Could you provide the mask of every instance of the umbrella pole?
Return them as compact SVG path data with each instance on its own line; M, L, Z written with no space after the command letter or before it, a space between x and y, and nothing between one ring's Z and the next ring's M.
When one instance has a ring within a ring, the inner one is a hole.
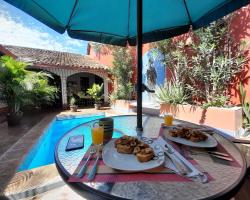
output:
M138 132L142 132L143 131L142 122L142 81L142 26L143 22L142 21L142 0L137 0L137 125L136 129Z

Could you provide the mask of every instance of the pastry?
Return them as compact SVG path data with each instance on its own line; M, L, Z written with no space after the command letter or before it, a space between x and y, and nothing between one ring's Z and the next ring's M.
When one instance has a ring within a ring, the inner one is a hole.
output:
M115 148L116 148L118 153L127 154L134 154L137 158L139 162L146 162L152 160L154 156L154 152L152 148L147 144L143 142L138 140L137 138L129 136L123 136L115 141Z
M154 156L154 153L152 149L151 148L147 148L140 151L140 152L136 154L136 156L138 160L138 161L142 162L146 162L151 160Z
M193 142L197 142L204 141L207 139L207 135L206 135L200 131L198 130L192 130L191 128L187 127L177 126L177 129L171 130L169 131L169 135L173 137L178 137L183 138L189 140Z
M134 149L134 148L126 144L127 145L119 144L117 146L117 152L127 154L132 154Z

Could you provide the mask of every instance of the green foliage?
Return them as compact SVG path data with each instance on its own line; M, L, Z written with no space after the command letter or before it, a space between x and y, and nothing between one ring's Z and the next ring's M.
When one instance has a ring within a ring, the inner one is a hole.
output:
M224 96L222 95L220 96L216 96L212 99L211 100L211 101L204 103L203 103L202 107L203 109L207 109L209 107L223 107L225 106L227 101L228 101L228 96Z
M170 83L170 82L164 87L156 87L155 93L157 101L160 103L180 104L182 104L186 102L188 98L189 97L185 94L184 87L180 85L179 85L176 83Z
M246 132L250 133L250 102L247 102L246 97L246 90L244 90L242 83L240 83L239 88L240 94L240 98L243 111L243 125L248 131Z
M215 99L222 94L226 95L228 87L234 80L235 75L243 70L243 68L245 61L244 52L244 48L242 48L242 44L237 44L233 42L233 39L229 30L230 22L230 18L226 18L213 23L206 28L201 29L195 32L195 34L199 41L199 43L193 45L192 47L195 53L192 57L192 66L190 70L194 75L194 80L193 84L189 84L189 89L193 92L195 92L198 97L203 99L206 102L211 102Z
M114 77L116 81L117 87L113 94L111 95L113 99L123 99L127 100L131 99L131 97L133 89L131 81L133 71L132 69L133 61L133 57L131 54L131 50L123 47L115 47L117 48L113 48L113 58L114 56L113 66L110 70L111 73Z
M70 106L74 106L76 103L76 99L73 97L71 97L70 100Z
M54 102L57 97L57 94L58 90L56 87L48 85L48 77L53 78L52 76L47 73L41 72L31 72L30 74L29 72L21 82L22 86L24 87L29 100L26 104L28 104L32 105L36 107L40 107L43 105L50 105Z
M170 39L164 40L159 42L153 43L152 47L161 52L164 56L164 62L168 68L171 74L172 80L173 81L184 86L184 93L189 96L188 102L192 104L197 102L203 102L205 107L212 106L223 106L227 103L228 95L228 86L234 82L237 74L242 71L246 60L245 57L245 44L244 42L240 44L235 42L229 30L231 20L231 16L217 21L205 28L202 28L194 32L193 41L191 46L187 46L182 40Z
M102 95L103 84L99 85L97 84L93 84L91 88L87 89L87 94L89 94L95 101L95 103L99 103L101 99Z
M8 56L2 56L0 59L0 98L7 103L11 113L18 113L23 106L29 105L33 105L38 106L46 102L52 102L56 97L57 88L48 85L48 81L47 79L48 75L42 72L38 73L26 70L27 64L16 60Z

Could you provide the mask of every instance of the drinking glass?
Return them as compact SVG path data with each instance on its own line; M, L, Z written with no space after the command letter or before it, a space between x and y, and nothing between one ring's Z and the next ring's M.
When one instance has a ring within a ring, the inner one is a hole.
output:
M103 144L104 134L104 129L102 125L101 127L97 121L95 124L94 122L94 124L91 131L92 133L92 143L95 145L101 145Z
M174 118L172 114L171 113L168 113L164 114L164 124L168 126L172 126L173 124L173 120Z

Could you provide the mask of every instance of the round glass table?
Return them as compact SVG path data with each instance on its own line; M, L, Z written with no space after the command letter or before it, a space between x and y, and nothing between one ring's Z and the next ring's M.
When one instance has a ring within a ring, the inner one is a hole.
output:
M226 164L219 159L215 159L204 154L194 156L201 169L212 177L210 181L204 184L196 181L177 181L169 180L162 181L156 180L144 181L138 180L134 181L114 182L68 182L68 180L73 174L92 142L91 139L91 127L95 121L91 121L74 128L64 135L58 143L55 150L55 163L60 175L71 188L84 197L88 199L145 199L152 200L156 199L160 200L173 199L175 200L180 199L227 199L233 196L240 188L243 182L246 172L246 161L236 146L231 142L221 136L217 130L213 130L213 136L224 150L232 157L237 165ZM116 138L126 134L126 135L137 136L136 128L136 116L132 115L128 115L126 116L117 116L113 117L114 121L114 132L113 137ZM159 132L163 119L159 117L145 115L143 118L143 128L144 126L143 136L151 138L156 138L159 136ZM69 151L65 151L67 143L70 137L75 135L85 135L84 148L77 150ZM195 126L199 126L175 119L174 124L185 124Z

